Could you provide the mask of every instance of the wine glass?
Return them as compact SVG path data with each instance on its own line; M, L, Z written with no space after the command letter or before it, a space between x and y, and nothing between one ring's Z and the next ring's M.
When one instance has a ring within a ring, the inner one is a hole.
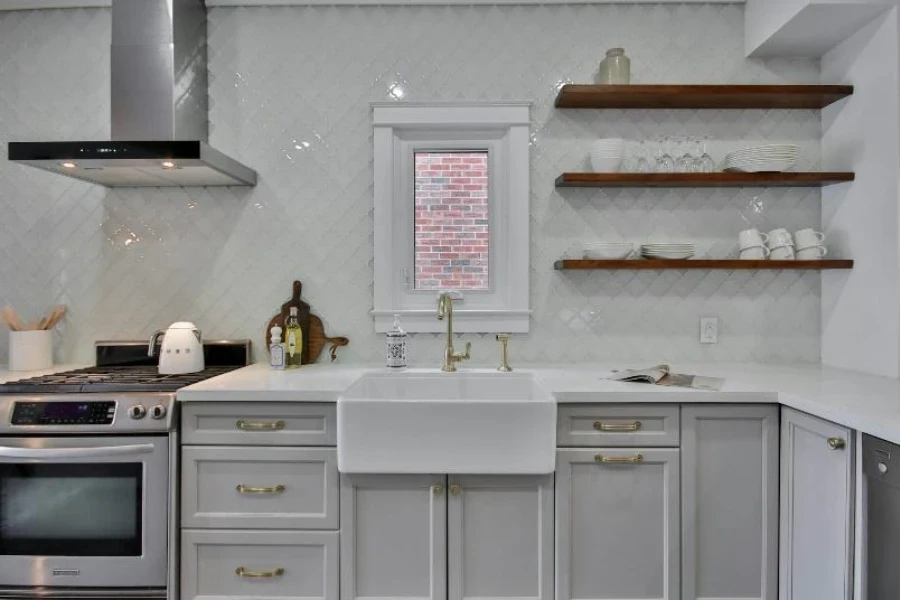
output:
M676 172L684 173L691 172L693 165L693 160L690 154L690 139L678 138L675 147L675 156L677 156L676 167Z
M691 172L697 173L701 173L705 172L702 156L703 156L703 145L700 137L694 137L690 139L691 167Z
M643 140L639 142L636 153L637 153L635 167L636 172L641 173L649 173L653 171L653 167L648 159L648 154L647 141Z
M702 172L710 173L715 171L716 167L715 161L711 156L708 151L710 136L704 136L702 142L702 155L700 159L702 170Z
M665 173L672 173L675 169L675 160L669 152L669 149L671 142L670 136L661 136L658 141L656 164L656 172Z

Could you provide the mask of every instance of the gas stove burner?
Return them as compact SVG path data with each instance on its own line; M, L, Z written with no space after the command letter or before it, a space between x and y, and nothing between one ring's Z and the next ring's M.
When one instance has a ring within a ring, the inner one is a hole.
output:
M173 375L160 375L156 363L157 359L148 357L148 346L146 342L96 342L96 366L0 383L0 394L26 394L39 395L91 393L142 393L149 392L172 393L182 388L245 366L250 363L250 340L204 342L203 349L207 369L196 373Z
M0 393L88 393L117 392L172 392L192 384L232 371L240 366L212 366L199 373L176 375L159 375L155 366L113 366L109 367L94 367L41 376L0 384Z

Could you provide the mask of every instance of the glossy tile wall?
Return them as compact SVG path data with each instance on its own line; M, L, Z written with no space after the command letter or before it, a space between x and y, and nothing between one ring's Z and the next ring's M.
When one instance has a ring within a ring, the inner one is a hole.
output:
M512 361L762 361L816 362L819 358L819 275L806 273L652 272L558 273L551 266L573 241L595 239L696 239L711 256L733 252L733 236L746 225L797 228L820 223L820 193L815 190L555 190L552 182L561 171L586 168L587 148L594 137L622 136L639 139L663 134L715 136L714 157L743 142L790 140L803 146L802 168L818 167L821 117L814 111L555 111L551 105L559 82L590 82L607 47L621 45L628 49L636 82L814 83L820 78L817 61L747 60L742 56L743 11L740 5L614 5L597 6L216 8L210 11L210 115L212 144L259 170L260 182L256 189L106 190L6 162L7 140L107 138L109 14L103 9L0 12L0 302L10 302L27 313L64 301L71 312L59 335L59 360L89 361L94 339L140 338L176 319L194 320L209 338L249 337L261 345L264 324L298 277L305 282L305 296L333 334L352 337L340 362L381 362L384 344L371 323L373 255L371 100L434 101L524 99L533 101L531 302L534 310L532 333L511 341ZM416 363L437 364L442 339L417 335L409 348ZM720 316L720 342L712 347L698 344L698 318ZM499 353L491 336L473 337L476 362L494 362ZM1 336L0 363L6 358L6 339Z

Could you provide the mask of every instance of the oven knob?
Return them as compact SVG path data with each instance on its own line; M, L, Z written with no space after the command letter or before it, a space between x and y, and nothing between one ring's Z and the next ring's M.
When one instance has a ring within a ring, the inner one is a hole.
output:
M167 409L165 405L159 404L160 405L153 406L150 410L150 414L152 419L159 420L164 419L167 413Z
M146 408L142 405L138 404L138 405L131 406L128 410L128 414L131 419L141 419L145 417L147 413Z

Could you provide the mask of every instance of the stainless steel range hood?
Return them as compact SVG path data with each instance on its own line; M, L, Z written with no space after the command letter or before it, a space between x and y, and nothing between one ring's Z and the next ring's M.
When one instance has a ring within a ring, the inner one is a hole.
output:
M8 151L9 160L109 187L203 186L256 185L257 172L208 146L208 117L206 11L204 0L112 0L111 87L111 141L71 141L9 142Z

